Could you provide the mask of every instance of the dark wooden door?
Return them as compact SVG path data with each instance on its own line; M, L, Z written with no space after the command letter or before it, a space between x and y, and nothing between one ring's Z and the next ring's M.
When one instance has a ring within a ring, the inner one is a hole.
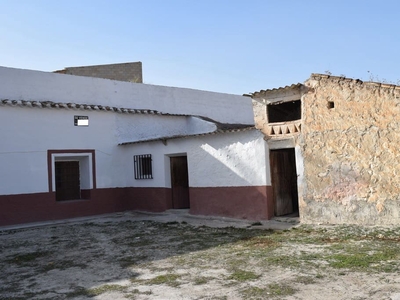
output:
M272 150L271 149L270 154L271 178L272 182L274 203L275 216L281 216L291 214L298 211L298 201L297 180L297 176L295 160L295 153L293 148L288 149Z
M171 173L172 200L172 207L175 209L182 209L190 207L189 196L188 173L187 157L185 156L181 156L177 157L170 157Z
M79 199L81 198L80 191L80 180L79 165L79 161L60 161L55 163L55 168L56 190L56 200L59 201Z

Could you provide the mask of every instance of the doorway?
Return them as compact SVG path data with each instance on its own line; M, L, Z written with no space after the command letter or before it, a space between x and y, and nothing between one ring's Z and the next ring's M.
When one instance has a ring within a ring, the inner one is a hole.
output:
M273 192L274 210L274 216L290 216L297 217L299 213L297 179L296 164L295 151L293 147L288 149L270 150L270 158L271 176Z
M170 157L171 175L172 202L172 209L185 209L190 208L189 193L188 167L187 160L187 156L178 156L174 157Z
M56 201L75 200L81 198L80 179L79 161L55 161L55 173L56 195Z

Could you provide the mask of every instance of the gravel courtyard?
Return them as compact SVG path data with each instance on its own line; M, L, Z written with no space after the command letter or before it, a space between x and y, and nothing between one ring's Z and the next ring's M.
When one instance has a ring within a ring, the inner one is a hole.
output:
M381 299L400 300L400 228L343 226L315 226L303 225L280 231L265 229L262 223L250 223L245 226L211 227L184 221L167 221L156 216L146 219L133 213L112 218L95 218L67 224L55 224L31 228L0 230L0 299L233 299Z

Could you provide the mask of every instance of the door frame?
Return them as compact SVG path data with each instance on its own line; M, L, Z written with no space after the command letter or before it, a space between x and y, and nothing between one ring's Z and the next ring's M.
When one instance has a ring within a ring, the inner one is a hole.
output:
M277 183L277 178L275 177L273 164L272 157L271 153L274 152L292 152L286 155L293 156L289 160L292 170L292 175L288 175L292 178L282 177L280 181L289 180L291 199L291 203L292 211L287 215L299 216L299 201L300 197L299 188L299 181L298 154L297 156L298 150L293 146L288 147L270 147L269 151L270 159L269 165L270 169L271 183L273 192L273 196L272 200L273 202L274 216L277 216L276 205L277 198L276 193ZM280 168L277 165L276 168ZM278 216L283 216L282 214Z
M174 209L190 209L190 195L189 188L190 184L189 171L189 163L187 153L174 153L172 154L166 154L165 157L165 163L166 169L165 167L166 182L167 186L169 186L171 190L171 208ZM176 208L174 204L174 191L173 182L172 169L171 158L175 158L173 157L186 157L187 169L187 191L188 203L188 207Z

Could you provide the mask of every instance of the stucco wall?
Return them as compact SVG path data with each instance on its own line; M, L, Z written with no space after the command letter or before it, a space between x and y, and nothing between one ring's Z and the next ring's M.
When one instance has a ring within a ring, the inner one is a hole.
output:
M108 112L81 111L54 109L26 108L6 106L0 106L0 120L4 129L0 133L0 137L3 142L0 145L0 194L16 194L42 192L48 192L47 150L68 149L96 149L97 184L98 188L127 186L131 183L125 178L126 172L124 164L125 156L125 149L117 146L117 140L115 122L116 114ZM74 115L84 115L89 117L89 127L74 126Z
M208 122L196 117L176 116L171 116L139 114L133 116L132 114L117 114L116 119L118 143L125 143L149 140L160 138L165 138L177 136L199 134L213 132L218 128L214 123Z
M221 123L254 125L251 99L247 97L234 95L189 89L123 82L97 78L83 77L52 73L0 67L0 83L1 88L0 99L46 101L113 106L122 108L145 109L157 110L164 113L196 115L210 118Z
M97 188L138 186L147 187L170 187L168 159L165 155L184 153L188 155L190 174L190 184L197 187L212 186L245 186L270 184L270 179L265 176L270 173L266 169L266 144L262 138L262 134L255 130L172 140L168 140L166 147L161 141L155 142L122 146L118 146L120 139L117 129L126 124L120 120L121 115L113 112L85 111L4 106L0 106L0 119L4 126L1 132L0 155L0 194L17 194L43 192L48 192L47 150L70 149L94 149L96 153ZM133 157L137 154L153 154L153 171L156 175L153 180L133 180ZM89 127L74 126L74 115L84 115L89 117ZM125 120L134 123L136 119L142 120L143 115L124 115ZM152 126L147 129L151 135Z
M400 88L388 85L365 83L355 80L319 75L314 75L304 84L310 89L304 98L303 125L301 146L304 159L304 182L300 197L300 214L304 222L383 224L400 224L400 181L398 177L400 173L399 155L400 139Z
M188 160L189 178L189 186L193 187L244 186L259 186L270 185L269 164L268 158L266 154L267 150L267 143L263 140L263 136L258 130L252 130L241 132L220 134L178 139L168 140L166 146L160 141L148 143L121 146L129 152L130 156L142 154L152 154L154 179L148 180L132 180L134 186L157 187L171 187L169 157L176 155L187 155ZM132 169L133 171L133 160L131 160Z

